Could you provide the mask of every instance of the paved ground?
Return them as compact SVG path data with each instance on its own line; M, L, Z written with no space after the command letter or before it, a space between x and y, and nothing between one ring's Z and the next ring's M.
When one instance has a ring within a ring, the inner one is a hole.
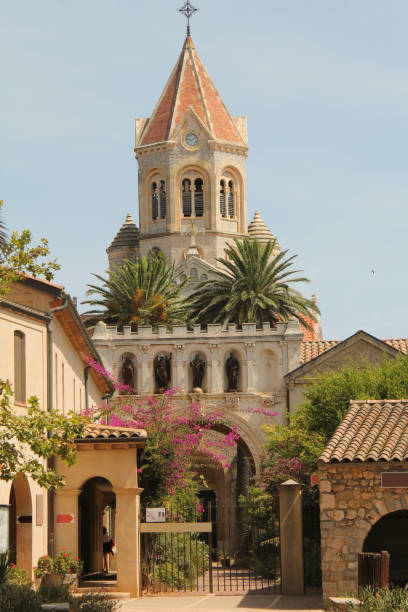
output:
M172 595L156 597L147 597L126 601L121 608L121 612L180 612L186 610L196 610L200 612L223 612L231 610L242 610L242 612L258 612L262 610L274 610L278 612L290 611L305 612L322 612L322 604L321 597L316 595L300 597L278 595L280 594L260 595L228 595L211 594L200 596Z

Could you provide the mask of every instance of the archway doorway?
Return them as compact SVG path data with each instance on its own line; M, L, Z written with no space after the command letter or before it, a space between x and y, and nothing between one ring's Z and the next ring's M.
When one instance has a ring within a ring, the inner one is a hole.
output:
M400 510L386 515L373 525L365 540L363 548L363 552L375 552L388 551L390 554L390 582L395 584L404 585L408 583L408 559L406 542L404 536L408 531L408 510Z
M9 534L9 546L11 553L11 559L20 567L26 570L31 577L32 569L32 505L30 488L27 480L20 474L13 482L10 491L9 501L10 507Z
M84 563L83 576L92 579L96 579L103 575L103 551L104 529L106 529L111 539L115 540L116 497L111 482L104 477L95 477L88 480L82 487L82 492L79 498L79 548L80 556ZM112 579L116 579L116 562L110 554L108 576Z

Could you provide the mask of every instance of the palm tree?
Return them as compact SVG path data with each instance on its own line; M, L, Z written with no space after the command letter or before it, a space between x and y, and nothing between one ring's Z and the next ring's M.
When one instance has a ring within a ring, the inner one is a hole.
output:
M4 222L3 222L0 217L0 253L4 250L7 244L7 239L6 230ZM3 200L0 200L0 211L1 213L1 208L3 204Z
M93 276L100 281L101 285L90 285L87 294L90 298L82 303L91 305L93 309L87 312L86 325L91 326L102 320L108 324L120 326L129 325L133 327L140 325L151 325L155 327L160 324L165 325L184 323L187 317L185 305L181 293L186 283L175 271L174 265L169 267L164 257L153 254L139 258L136 262L126 261L107 274L107 278L94 274Z
M234 239L234 245L227 245L224 258L217 259L226 270L218 270L212 279L199 283L190 298L191 315L192 321L203 324L232 322L240 326L245 322L254 322L260 327L264 321L274 325L295 317L306 329L312 329L307 318L315 319L315 314L319 312L317 306L292 287L292 283L309 282L307 278L295 276L301 271L292 269L293 261L297 256L286 257L288 251L284 250L277 255L272 255L277 240L271 240L264 246L257 240L246 239L242 241Z

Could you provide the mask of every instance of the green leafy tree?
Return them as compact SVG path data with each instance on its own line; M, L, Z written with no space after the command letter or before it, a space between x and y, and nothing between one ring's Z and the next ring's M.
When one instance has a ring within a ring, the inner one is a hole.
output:
M234 239L234 245L228 245L225 250L225 257L217 260L225 269L215 272L215 277L199 283L195 291L191 296L191 319L202 324L234 322L240 326L245 322L255 322L258 326L269 321L271 325L294 318L300 321L302 325L310 329L307 318L314 319L319 310L314 303L301 295L292 285L301 282L309 282L306 278L298 276L299 270L292 270L293 261L297 256L286 257L288 250L281 251L278 255L272 255L277 241L272 239L264 246L257 240L246 239L242 241Z
M408 397L408 355L399 355L394 359L386 358L381 364L362 368L351 362L348 366L337 372L332 371L320 374L315 383L308 388L305 394L305 399L292 418L292 426L307 432L312 436L317 433L322 436L325 443L329 440L349 408L350 400L379 399L395 399Z
M56 260L50 261L43 261L50 253L47 239L42 238L37 246L32 245L32 237L31 232L27 229L20 231L13 231L8 241L4 229L4 225L0 220L0 298L8 293L10 284L23 279L25 274L42 277L49 281L53 279L55 272L59 270L60 266ZM3 203L4 202L0 201L0 212Z
M91 298L82 303L90 304L94 308L86 313L90 316L86 323L89 327L101 320L109 324L118 326L129 325L135 326L140 325L171 325L185 322L187 314L186 305L182 295L182 291L186 283L176 271L174 265L169 266L164 257L153 253L140 258L135 262L127 261L110 272L106 278L96 274L92 275L100 281L101 285L88 285L89 289L87 295Z
M68 418L57 412L46 412L40 408L37 398L33 397L28 400L28 408L21 414L17 414L11 405L12 391L8 383L0 381L0 480L14 480L18 474L29 476L43 487L50 489L54 489L64 484L63 477L57 474L55 470L47 468L45 460L57 455L70 466L76 461L76 454L74 448L74 440L82 435L85 424L85 420L83 416L71 412Z

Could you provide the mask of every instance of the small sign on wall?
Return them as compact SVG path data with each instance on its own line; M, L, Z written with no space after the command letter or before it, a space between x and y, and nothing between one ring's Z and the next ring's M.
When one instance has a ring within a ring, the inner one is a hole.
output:
M408 488L408 472L398 471L400 472L381 472L381 488Z
M151 523L160 523L165 522L165 508L146 508L146 522Z
M56 517L56 522L58 523L73 524L74 522L74 514L72 513L68 513L66 514L57 514Z

